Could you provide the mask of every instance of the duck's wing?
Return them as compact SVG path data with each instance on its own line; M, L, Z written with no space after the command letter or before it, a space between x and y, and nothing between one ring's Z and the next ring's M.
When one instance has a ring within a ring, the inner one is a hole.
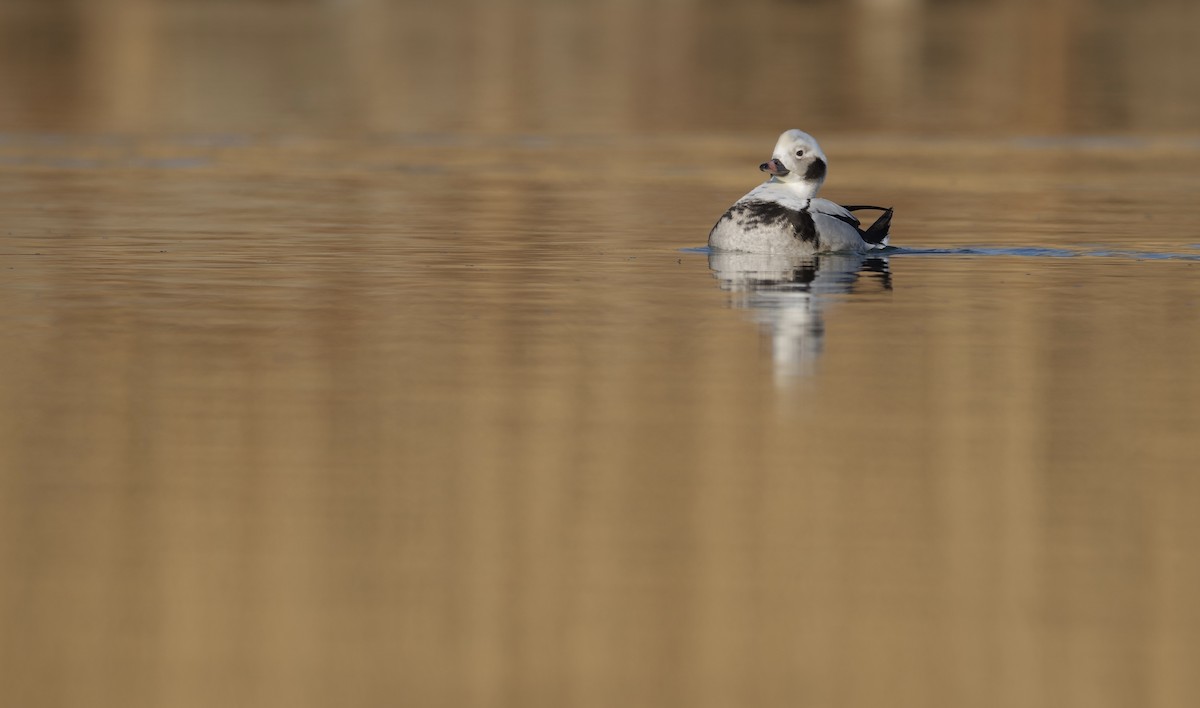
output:
M892 209L880 207L863 205L843 206L825 199L814 199L811 207L815 213L822 214L839 220L852 226L866 243L879 248L887 245ZM864 230L861 226L861 222L850 212L863 209L879 210L884 213L869 227Z
M809 208L815 214L820 214L834 218L849 224L858 230L860 227L860 220L851 213L851 208L841 206L834 202L824 199L813 199L810 204Z

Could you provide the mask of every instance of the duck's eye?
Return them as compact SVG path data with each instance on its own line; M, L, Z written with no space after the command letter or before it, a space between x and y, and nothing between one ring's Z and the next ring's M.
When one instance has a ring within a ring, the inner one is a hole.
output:
M802 158L804 155L804 150L799 150L795 153L797 158Z

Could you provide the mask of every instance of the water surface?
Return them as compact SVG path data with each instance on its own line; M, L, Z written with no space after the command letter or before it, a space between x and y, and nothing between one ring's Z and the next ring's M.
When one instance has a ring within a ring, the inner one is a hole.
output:
M1196 93L1179 89L1180 63L1135 82L1141 63L1195 51L1152 32L1184 26L1161 9L1082 13L1066 2L1035 22L1010 9L919 10L905 41L866 46L818 91L849 102L807 113L831 160L829 198L895 206L893 250L879 258L768 259L702 251L709 226L762 176L755 169L787 119L736 110L770 87L693 60L721 26L756 52L759 21L699 3L636 11L619 3L489 14L466 30L488 42L437 43L444 9L399 25L382 2L310 4L283 15L269 3L117 3L113 14L21 2L3 10L3 50L26 61L0 119L0 701L11 706L731 706L1194 706L1200 699L1199 479L1200 379L1200 144L1192 131ZM993 22L1043 28L1023 38L1053 70L1026 95L1019 49L977 50ZM937 100L909 103L891 120L857 111L888 66L898 73L882 90ZM752 4L752 18L807 11L845 20L824 4ZM1114 57L1114 83L1072 80L1097 54ZM630 44L588 27L598 19L664 39ZM678 82L655 94L649 79L631 45ZM484 27L500 20L528 31L531 43ZM581 65L595 71L599 96L571 77ZM434 76L401 67L432 54ZM783 112L805 114L813 105L792 94ZM38 37L58 38L72 52L46 52ZM954 135L929 132L947 121L967 129ZM689 32L656 34L645 18Z

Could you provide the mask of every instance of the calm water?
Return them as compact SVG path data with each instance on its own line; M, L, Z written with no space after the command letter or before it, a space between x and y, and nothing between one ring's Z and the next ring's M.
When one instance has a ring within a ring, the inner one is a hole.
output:
M1010 6L748 4L751 16L910 24L922 32L850 52L814 90L845 102L818 110L791 94L784 118L745 108L773 84L740 85L730 77L759 50L754 25L728 6L505 3L462 30L479 41L448 48L447 12L371 2L206 4L128 1L101 12L85 4L17 4L0 12L13 92L0 109L0 685L0 706L1078 706L1193 706L1200 702L1200 449L1200 136L1194 130L1200 96L1174 58L1200 60L1200 49L1161 42L1193 10L1050 7L1040 24ZM896 206L892 252L880 258L779 259L704 251L708 227L750 185L779 130L795 125L816 132L831 160L828 197ZM900 77L885 90L933 101L869 119L858 110L887 70ZM972 41L997 22L1040 28L1011 50ZM736 17L728 67L700 61L707 37ZM675 27L650 47L611 29ZM1112 78L1085 81L1106 37ZM573 67L595 71L598 98L571 81ZM1033 47L1044 71L1022 71L1018 53ZM996 91L946 97L991 78ZM692 107L676 132L667 120L680 105ZM1163 66L1152 81L1132 80L1146 64ZM406 62L434 55L429 76Z

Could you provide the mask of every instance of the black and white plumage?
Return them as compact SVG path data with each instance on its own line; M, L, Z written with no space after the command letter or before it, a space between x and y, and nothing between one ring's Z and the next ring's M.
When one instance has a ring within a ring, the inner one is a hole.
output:
M824 252L851 252L862 253L886 247L892 211L888 208L865 206L843 206L815 196L826 178L828 161L814 138L806 133L793 129L783 133L777 142L771 159L759 167L771 177L746 194L725 212L711 230L708 241L712 249L783 255L808 255ZM876 209L884 212L869 228L863 229L852 211L860 209Z

